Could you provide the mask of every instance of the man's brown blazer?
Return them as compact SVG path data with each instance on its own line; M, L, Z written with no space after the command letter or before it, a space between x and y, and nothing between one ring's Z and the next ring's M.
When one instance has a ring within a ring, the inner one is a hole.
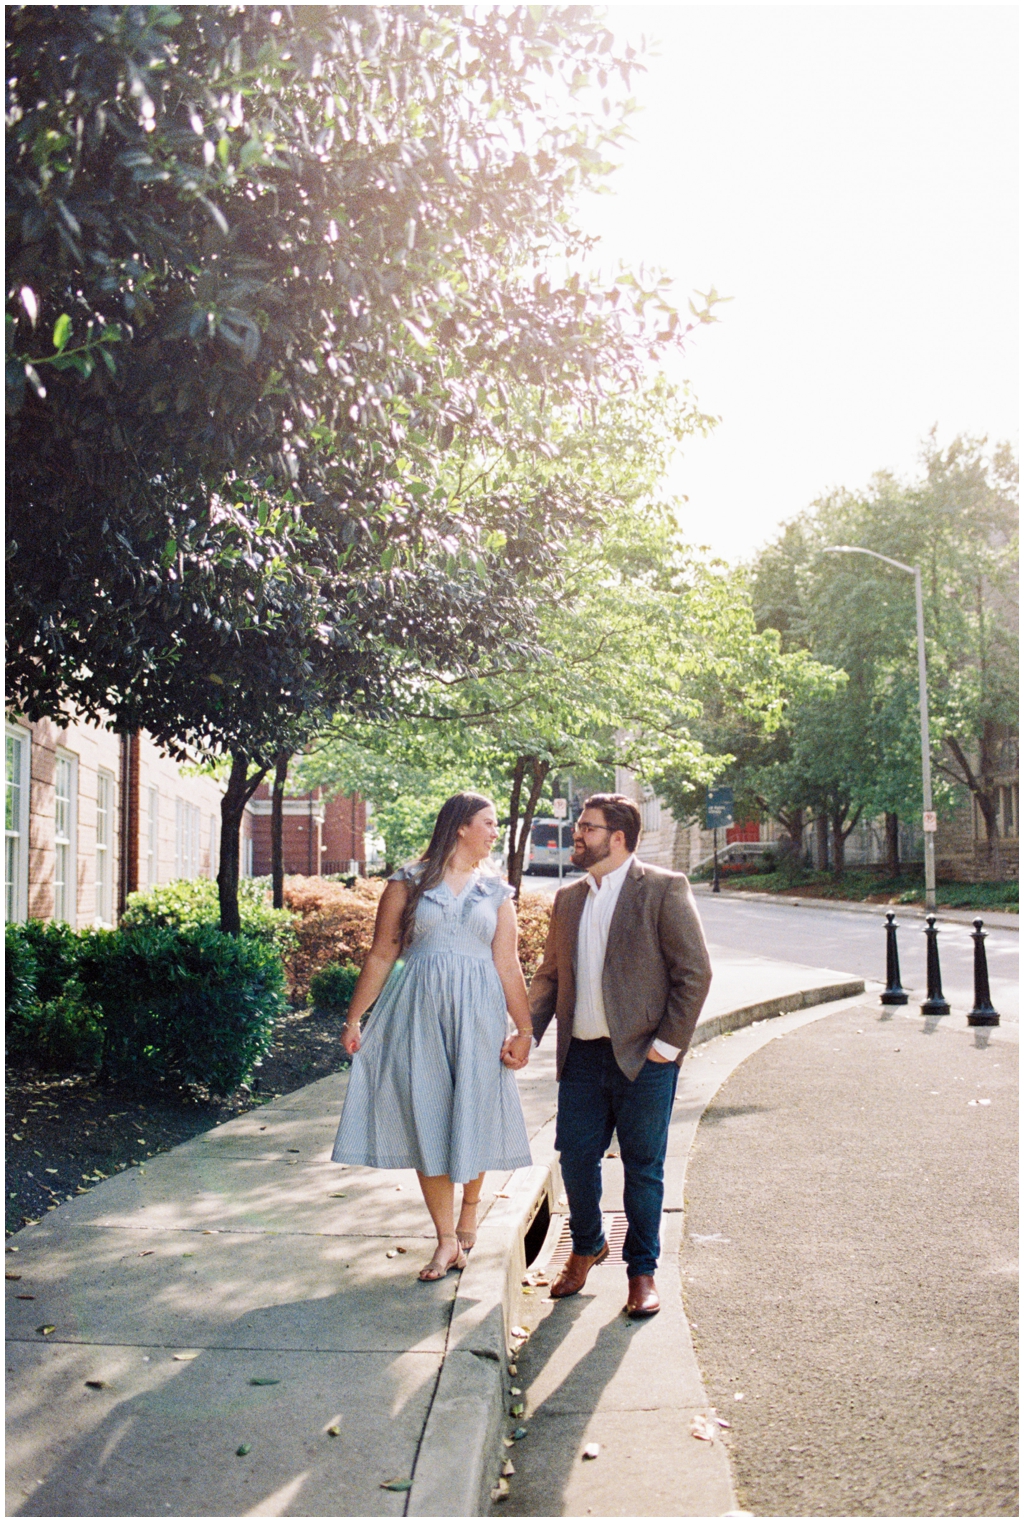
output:
M634 859L624 879L610 925L602 981L606 1017L617 1064L630 1081L638 1076L656 1037L680 1049L679 1063L688 1048L711 982L710 962L694 899L686 876ZM586 877L555 894L544 958L529 987L534 1037L539 1043L554 1014L557 1021L556 1070L560 1078L572 1035L576 990L575 968L578 930L589 887Z

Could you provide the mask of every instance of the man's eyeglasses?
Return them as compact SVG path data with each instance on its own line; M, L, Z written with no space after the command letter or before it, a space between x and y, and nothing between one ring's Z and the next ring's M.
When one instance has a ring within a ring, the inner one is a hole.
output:
M576 834L584 835L598 831L607 831L611 832L612 827L587 823L582 824L578 823L573 828Z

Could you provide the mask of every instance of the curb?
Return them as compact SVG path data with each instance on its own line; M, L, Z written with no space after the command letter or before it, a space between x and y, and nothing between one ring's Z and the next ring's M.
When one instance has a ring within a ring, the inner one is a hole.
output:
M468 1517L486 1515L500 1459L500 1440L505 1428L509 1393L507 1363L509 1329L526 1265L525 1236L541 1213L545 1222L552 1212L561 1184L557 1161L516 1171L506 1185L507 1198L497 1200L484 1219L455 1299L446 1352L417 1454L406 1516Z
M852 979L840 983L783 994L739 1009L727 1011L698 1023L691 1041L690 1048L730 1031L752 1024L760 1020L859 995L865 992L865 980Z
M420 1517L473 1517L486 1515L503 1452L500 1442L506 1426L509 1395L508 1364L509 1333L526 1264L526 1233L552 1217L562 1186L556 1157L551 1163L514 1172L484 1220L457 1291L444 1358L420 1442L405 1514ZM690 1047L761 1020L862 994L866 982L854 979L783 995L716 1015L697 1025Z
M910 904L903 905L867 903L863 901L786 895L728 888L717 897L795 907L804 907L881 916L893 909L900 917L924 919L927 913L923 906ZM986 927L1019 931L1019 914L993 909L987 911L946 908L940 906L936 912L938 919L972 925L975 918L982 917ZM711 888L705 884L690 884L696 896L710 896Z

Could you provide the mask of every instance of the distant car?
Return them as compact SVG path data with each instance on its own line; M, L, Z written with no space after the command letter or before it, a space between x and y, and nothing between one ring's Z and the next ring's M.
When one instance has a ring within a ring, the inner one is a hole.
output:
M563 872L571 869L570 861L573 845L572 835L573 823L568 819L560 821L553 818L541 818L533 822L524 873L558 875L560 854ZM561 827L561 852L559 848L559 827Z

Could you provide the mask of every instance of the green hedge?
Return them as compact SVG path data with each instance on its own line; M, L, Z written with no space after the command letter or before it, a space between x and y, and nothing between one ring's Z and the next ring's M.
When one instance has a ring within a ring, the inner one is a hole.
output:
M343 1013L348 1009L360 971L354 963L330 963L310 978L309 988L311 1001L315 1008Z
M182 930L190 930L205 926L219 927L220 918L218 888L215 879L198 878L176 882L129 895L126 909L120 920L120 929L127 929L145 925L167 926ZM243 878L239 884L239 906L242 935L275 945L283 957L297 945L293 913L287 910L275 910L267 903L265 882Z
M13 1061L31 1061L55 1070L100 1071L104 1077L143 1089L158 1084L200 1083L222 1096L249 1077L256 1059L270 1049L274 1021L284 1010L284 978L280 955L275 945L253 936L229 937L207 923L179 930L169 925L137 924L115 931L72 932L65 926L31 923L7 928L7 1051Z

